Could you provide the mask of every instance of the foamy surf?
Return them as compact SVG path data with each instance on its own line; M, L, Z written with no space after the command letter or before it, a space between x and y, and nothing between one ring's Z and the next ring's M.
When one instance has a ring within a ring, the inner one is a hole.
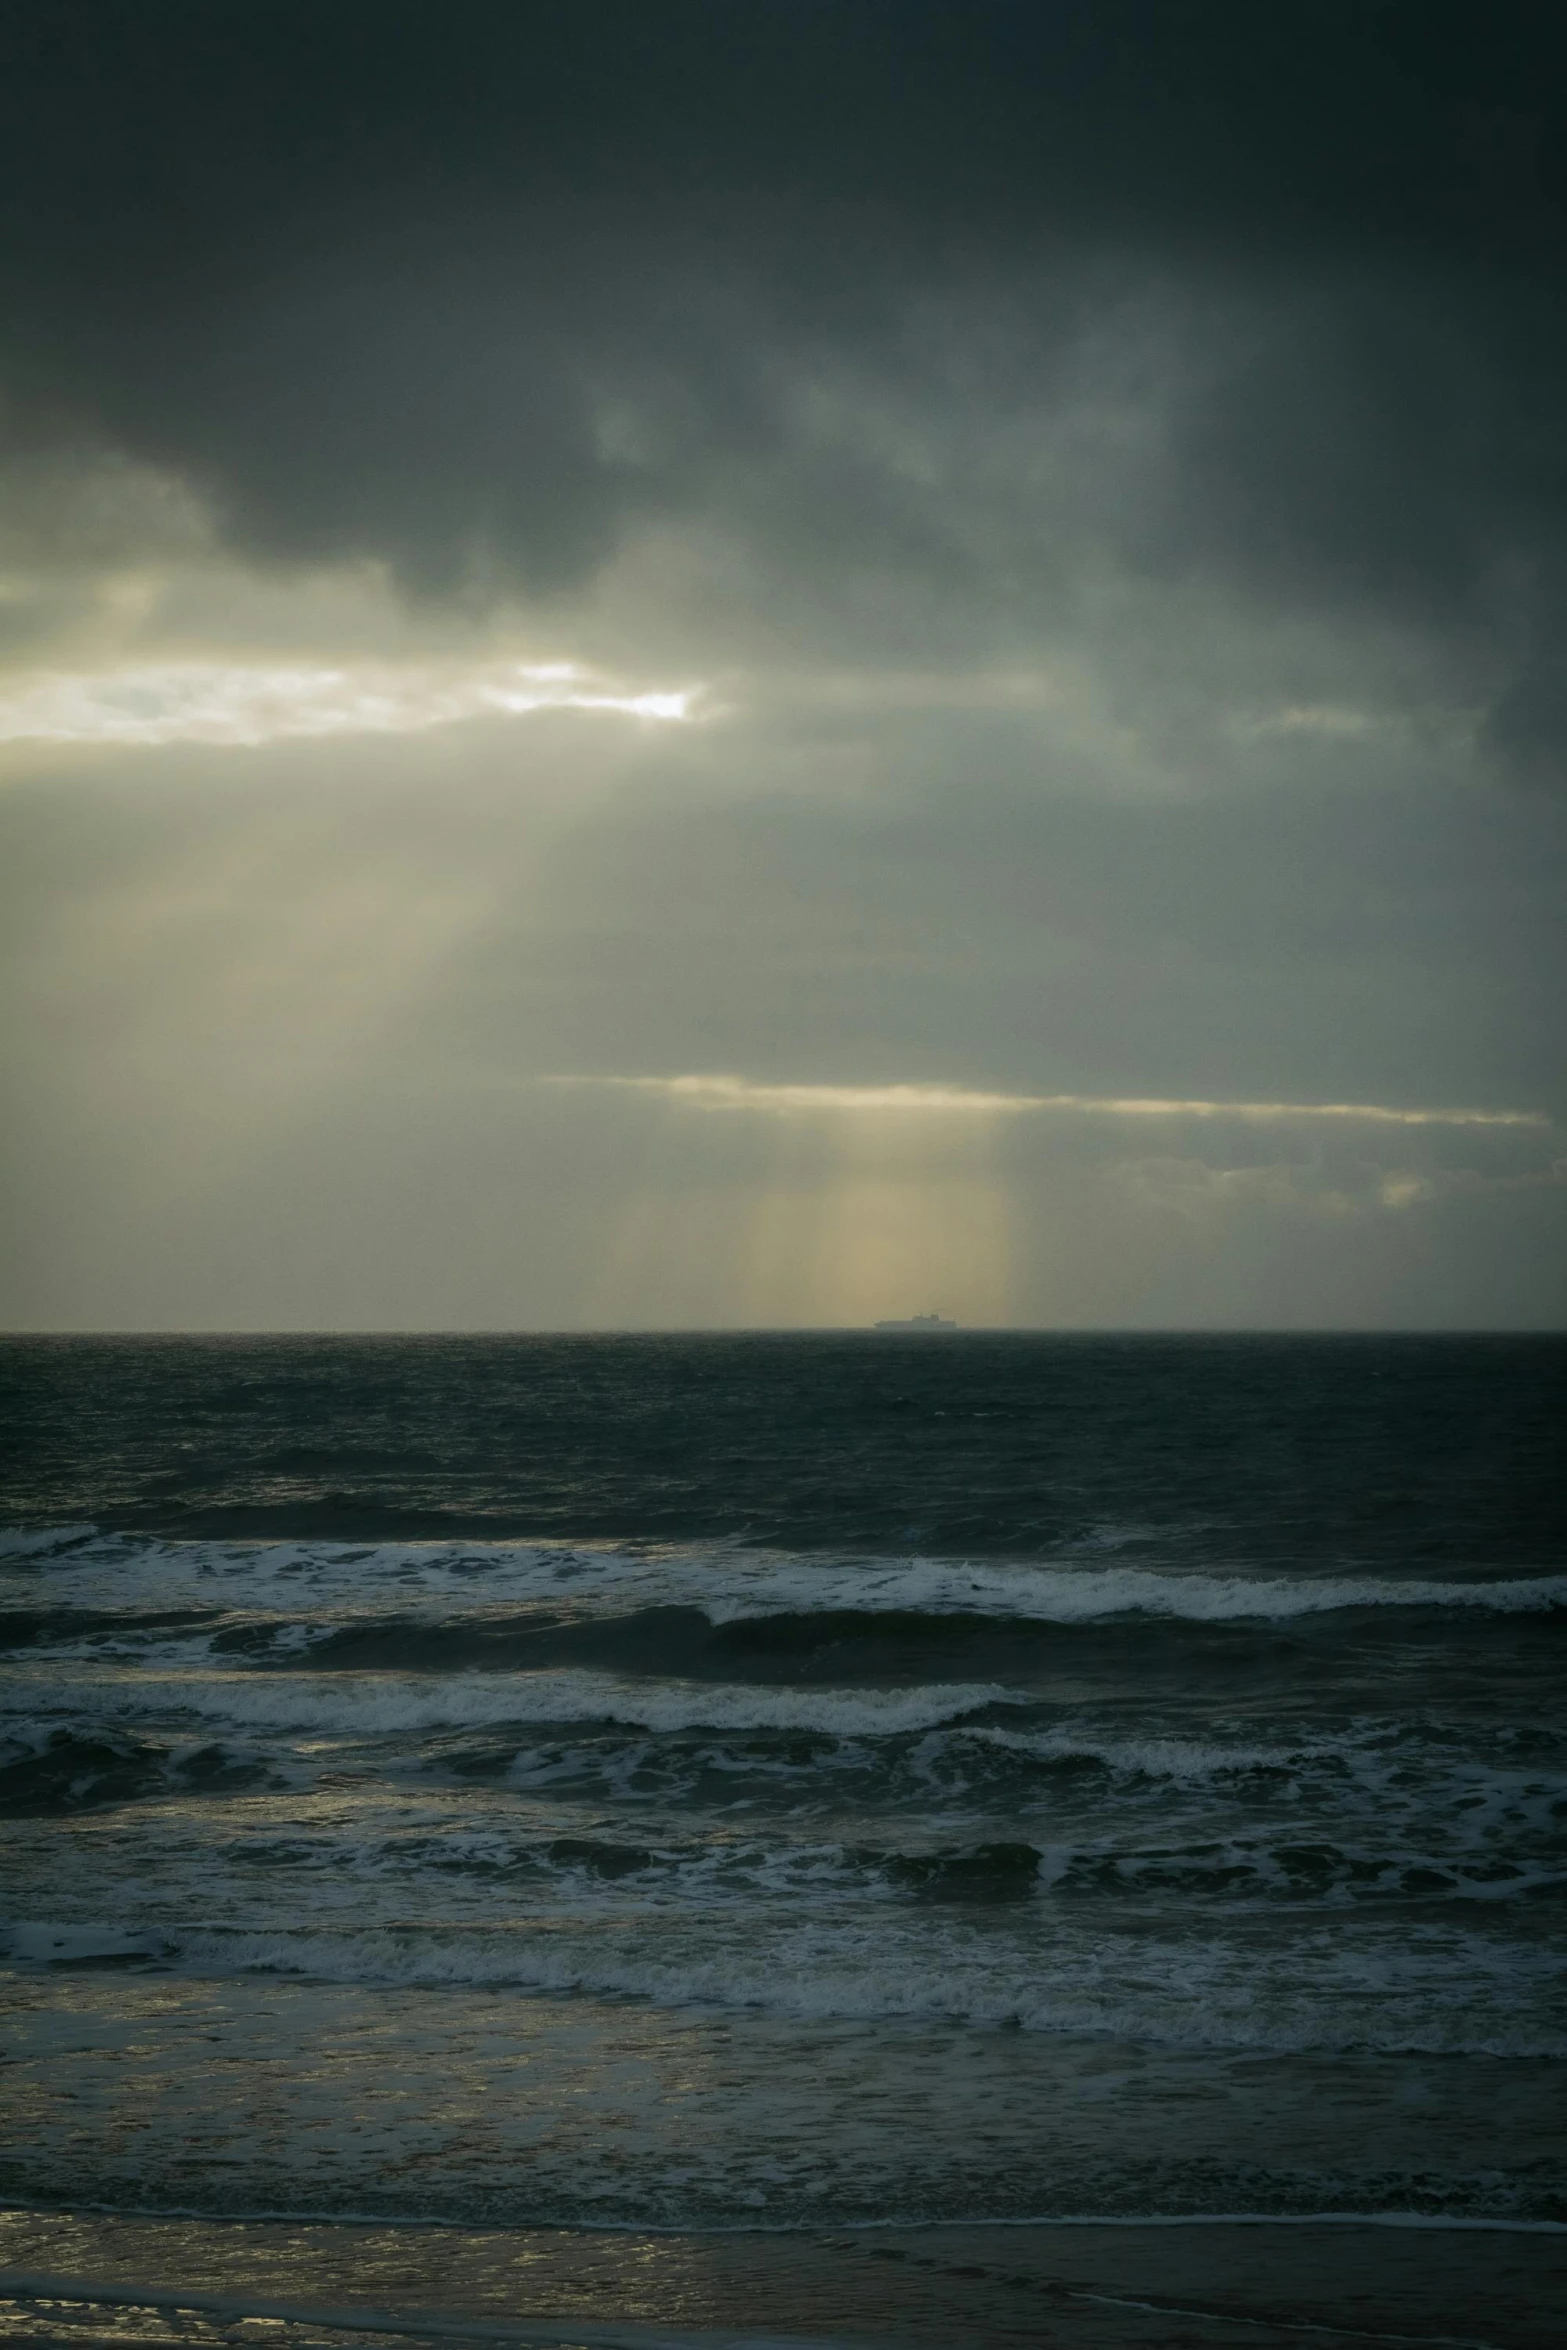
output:
M1559 1704L1567 1570L1550 1506L1561 1432L1542 1361L1485 1348L963 1347L960 1351L664 1344L46 1349L38 1376L61 1390L33 1453L26 1521L0 1549L0 1805L22 1927L0 1956L12 2192L464 2222L798 2227L835 2219L1399 2212L1510 2223L1567 2217L1559 2140L1567 1762Z
M367 1588L411 1614L493 1613L509 1605L586 1610L692 1606L718 1625L774 1616L839 1614L969 1616L1071 1625L1138 1615L1211 1624L1283 1622L1350 1611L1462 1610L1511 1615L1567 1610L1567 1575L1442 1578L1266 1572L1214 1575L1190 1568L1104 1564L1098 1543L1058 1565L930 1558L782 1556L725 1545L659 1549L471 1543L189 1542L102 1535L95 1529L72 1526L0 1534L0 1566L28 1570L25 1595L36 1598L41 1575L51 1604L124 1605L131 1589L138 1607L246 1608L363 1607Z
M835 1737L904 1734L962 1720L991 1708L1027 1705L1028 1694L996 1685L946 1684L909 1689L786 1690L654 1682L578 1671L454 1675L149 1672L120 1678L77 1669L41 1680L18 1678L11 1701L17 1710L35 1715L47 1687L60 1711L115 1722L195 1718L248 1731L264 1729L359 1737L483 1728L627 1724L663 1733L692 1730L813 1732Z
M1427 1955L1383 1947L1374 1963L1314 1948L1312 1989L1304 1992L1286 1970L1260 1971L1244 1949L1222 1943L1187 1953L1179 1971L1155 1988L1143 1981L1135 1952L1069 1933L1056 1964L1044 1968L1021 1941L985 1948L960 1929L919 1934L883 1915L870 1939L854 1917L701 1932L653 1909L634 1921L622 1915L605 1928L565 1914L543 1927L516 1919L504 1924L436 1929L405 1922L366 1930L311 1922L264 1930L196 1923L141 1930L117 1926L18 1924L0 1934L0 1954L11 1967L47 1971L134 1967L195 1981L274 1977L344 1991L443 1989L652 2002L672 2013L745 2012L833 2024L956 2024L1179 2051L1261 2055L1478 2057L1522 2063L1567 2059L1567 2029L1485 2027L1466 2000L1448 1996ZM1538 1955L1512 1954L1521 1971L1545 1972Z

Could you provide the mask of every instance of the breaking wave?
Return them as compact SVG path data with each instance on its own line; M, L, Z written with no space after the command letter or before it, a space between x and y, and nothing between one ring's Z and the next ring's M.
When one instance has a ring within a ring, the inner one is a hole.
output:
M502 1544L165 1541L69 1527L0 1533L0 1563L47 1576L53 1604L91 1605L95 1594L124 1608L128 1577L134 1581L138 1606L355 1607L373 1586L419 1620L426 1612L564 1603L579 1611L665 1606L695 1608L720 1627L747 1618L834 1615L964 1616L1071 1625L1138 1615L1213 1624L1295 1620L1356 1610L1461 1609L1511 1615L1567 1610L1567 1574L1468 1579L1309 1573L1208 1574L1182 1568L1103 1563L1104 1543L1085 1544L1052 1564L912 1557L848 1559L747 1551L733 1546L654 1550Z
M1134 1956L1072 1943L1057 1966L1044 1968L956 1933L910 1941L887 1924L871 1944L854 1926L828 1917L765 1938L719 1944L648 1932L530 1928L516 1924L478 1929L387 1928L166 1926L151 1929L23 1923L6 1930L7 1956L21 1967L150 1968L186 1976L274 1975L327 1985L463 1988L652 2001L674 2009L751 2009L794 2018L872 2022L936 2020L1046 2034L1103 2037L1187 2050L1400 2054L1546 2059L1567 2057L1567 2031L1479 2012L1454 1984L1393 1953L1374 1974L1316 1947L1310 1971L1259 1967L1242 1951L1194 1945L1175 1974L1151 1984ZM1547 1962L1539 1953L1521 1952L1514 1966L1538 1973Z

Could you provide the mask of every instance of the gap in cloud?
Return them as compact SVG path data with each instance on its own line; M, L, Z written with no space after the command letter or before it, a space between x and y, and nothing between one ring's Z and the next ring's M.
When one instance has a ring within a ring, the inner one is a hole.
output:
M461 668L368 663L342 666L163 662L40 677L0 701L0 740L150 746L184 743L252 747L285 738L420 732L476 718L518 717L549 710L607 712L658 723L688 723L696 716L701 687L639 689L564 661L535 665L514 661Z
M609 1089L664 1097L669 1102L705 1111L986 1116L1053 1114L1122 1118L1360 1121L1387 1125L1547 1129L1552 1122L1540 1112L1526 1110L1406 1107L1382 1104L1231 1100L996 1092L947 1084L925 1083L858 1086L838 1084L756 1083L731 1074L667 1076L563 1075L539 1080L553 1086Z

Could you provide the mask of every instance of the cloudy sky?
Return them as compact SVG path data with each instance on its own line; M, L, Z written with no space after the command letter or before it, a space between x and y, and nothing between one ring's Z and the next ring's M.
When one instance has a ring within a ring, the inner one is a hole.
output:
M1562 881L1567 813L1567 60L1547 9L1384 0L62 0L10 12L0 39L0 936L5 998L1 1325L14 1329L479 1328L846 1324L937 1307L970 1323L1135 1326L1555 1326L1567 1301Z

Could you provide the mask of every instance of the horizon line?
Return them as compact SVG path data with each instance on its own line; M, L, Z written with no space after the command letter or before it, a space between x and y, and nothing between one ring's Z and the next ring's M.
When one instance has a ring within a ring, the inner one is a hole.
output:
M746 1336L847 1337L878 1335L876 1321L810 1323L715 1323L389 1326L324 1326L240 1325L177 1328L21 1326L0 1328L0 1343L31 1340L170 1341L268 1339L295 1340L462 1340L559 1338L734 1337ZM943 1335L1138 1338L1446 1338L1567 1337L1567 1322L1541 1323L1322 1324L953 1322Z

